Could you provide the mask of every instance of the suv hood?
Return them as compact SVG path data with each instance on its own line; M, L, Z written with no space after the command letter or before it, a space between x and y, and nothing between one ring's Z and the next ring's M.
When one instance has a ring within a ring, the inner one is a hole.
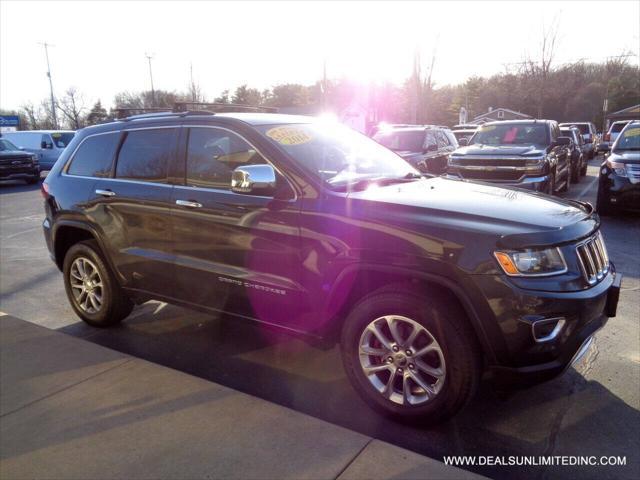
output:
M636 150L631 151L627 151L613 152L608 158L608 160L619 162L628 163L633 163L640 162L640 151Z
M3 150L5 151L0 151L0 158L11 158L22 159L31 158L34 154L20 150Z
M528 146L522 145L507 145L499 146L479 144L473 144L468 146L459 148L451 155L460 156L470 155L489 156L533 156L545 154L545 150L538 146L532 145Z
M405 220L415 220L455 228L464 234L464 230L481 231L497 235L499 246L512 249L559 244L586 237L598 227L599 219L590 205L517 189L509 189L487 184L438 177L405 183L379 187L350 193L349 198L392 204L392 214L398 218L397 206L403 209L401 217L410 216Z

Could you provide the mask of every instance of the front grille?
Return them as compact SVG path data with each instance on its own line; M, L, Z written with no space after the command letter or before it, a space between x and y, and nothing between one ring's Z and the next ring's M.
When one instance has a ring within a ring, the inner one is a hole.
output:
M627 163L626 166L626 171L628 176L631 183L636 183L640 182L640 164L635 164Z
M518 157L489 158L485 157L468 157L456 157L454 162L458 165L465 166L503 166L524 167L526 163L526 158Z
M577 254L584 278L591 285L592 285L603 279L609 270L610 266L608 254L600 231L576 247Z
M488 181L517 182L522 178L524 172L515 170L480 170L460 168L459 173L464 179L475 180L484 180Z

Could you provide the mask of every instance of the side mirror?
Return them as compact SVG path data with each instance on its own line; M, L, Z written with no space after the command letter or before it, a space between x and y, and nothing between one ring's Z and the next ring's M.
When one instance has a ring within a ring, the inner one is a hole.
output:
M41 144L41 148L44 149L50 149L54 146L52 144L45 141L42 141Z
M558 137L555 143L557 145L562 145L567 146L571 145L571 138L569 137Z
M275 171L271 165L260 164L262 165L249 165L238 167L232 172L231 185L231 190L236 193L266 196L271 196L275 193L276 187L276 176Z
M460 146L468 146L469 144L469 140L467 137L463 137L458 140L459 147Z
M18 149L22 151L26 150L25 149L25 147L21 146L19 146Z

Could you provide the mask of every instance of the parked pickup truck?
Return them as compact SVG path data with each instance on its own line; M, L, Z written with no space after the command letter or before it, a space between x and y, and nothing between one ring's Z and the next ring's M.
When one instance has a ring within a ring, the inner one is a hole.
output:
M569 185L570 173L570 158L568 148L571 142L570 138L561 136L560 130L556 121L544 120L522 120L518 121L503 121L487 123L477 130L468 142L461 141L463 146L452 153L447 166L447 176L470 180L492 182L504 186L525 188L550 194L567 191Z

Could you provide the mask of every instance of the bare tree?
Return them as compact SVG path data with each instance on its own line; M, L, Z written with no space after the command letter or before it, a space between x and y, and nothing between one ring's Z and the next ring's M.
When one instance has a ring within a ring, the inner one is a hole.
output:
M21 106L21 110L26 118L27 122L26 129L30 130L34 130L40 128L40 122L38 108L32 103L27 103Z
M85 122L85 118L84 112L86 109L84 104L84 100L82 96L75 87L69 87L62 99L57 104L58 109L62 112L70 127L77 130L83 127Z
M537 94L535 100L537 115L538 118L543 118L545 100L546 98L548 78L551 72L558 42L559 22L559 17L556 16L548 27L543 26L542 37L539 50L536 54L539 60L527 53L525 60L522 64L523 68L522 73L531 81L532 87L536 90Z
M193 67L194 66L190 65L190 81L188 87L188 94L187 96L191 102L204 102L204 96L201 89L200 85L195 81L193 74Z

